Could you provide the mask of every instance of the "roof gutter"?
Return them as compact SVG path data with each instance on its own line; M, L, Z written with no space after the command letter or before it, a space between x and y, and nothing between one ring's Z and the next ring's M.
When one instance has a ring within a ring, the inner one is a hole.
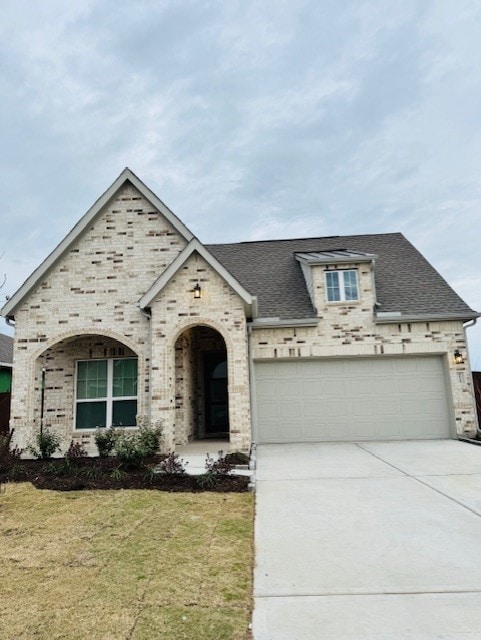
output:
M471 321L475 322L479 316L481 318L481 313L473 313L473 315L467 317L454 314L434 314L404 315L400 312L378 312L374 318L376 324L388 324L404 322L424 322L435 321L439 322L444 321L460 321L464 322Z
M318 318L288 319L281 319L277 317L273 317L271 318L257 318L248 324L254 329L279 328L315 327L318 325Z

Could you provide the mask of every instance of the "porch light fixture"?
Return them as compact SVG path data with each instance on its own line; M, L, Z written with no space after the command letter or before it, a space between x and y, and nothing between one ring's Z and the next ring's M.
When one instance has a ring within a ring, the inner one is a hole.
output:
M459 365L460 364L464 364L464 359L460 351L456 349L454 353L454 363Z
M200 299L201 297L201 288L198 281L193 290L195 300L196 299Z

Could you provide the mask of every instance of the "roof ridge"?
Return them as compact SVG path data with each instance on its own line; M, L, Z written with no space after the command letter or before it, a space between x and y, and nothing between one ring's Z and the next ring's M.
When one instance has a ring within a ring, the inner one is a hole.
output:
M269 239L251 240L235 242L229 242L203 243L207 246L245 245L252 244L287 242L307 241L326 240L332 239L355 238L377 237L396 236L403 236L402 232L388 232L384 233L362 234L319 236L305 237L289 238Z

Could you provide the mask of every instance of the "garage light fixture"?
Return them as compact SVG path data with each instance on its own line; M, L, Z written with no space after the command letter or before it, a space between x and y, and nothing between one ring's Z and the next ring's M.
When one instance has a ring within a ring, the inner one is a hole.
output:
M460 351L459 350L455 350L454 355L454 363L459 365L460 364L464 364L464 359Z
M193 290L195 300L196 299L200 299L201 297L201 288L198 281Z

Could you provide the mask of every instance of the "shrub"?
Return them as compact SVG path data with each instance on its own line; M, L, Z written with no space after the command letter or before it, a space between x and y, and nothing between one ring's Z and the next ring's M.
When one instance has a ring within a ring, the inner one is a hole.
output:
M139 436L140 444L144 449L146 457L154 455L157 453L160 447L162 436L162 431L161 424L157 422L154 428L147 423L141 423L139 426Z
M31 444L27 447L28 451L37 459L50 459L56 451L60 449L60 437L55 433L45 428L44 427L43 431L39 431L35 436L35 443Z
M0 434L0 466L1 466L9 461L10 441L11 443L12 432L6 435Z
M112 452L114 448L117 435L117 431L112 427L107 428L97 428L94 440L101 458L105 458L109 456Z
M138 432L129 432L117 430L115 434L113 448L114 453L126 466L135 467L141 466L145 459L157 453L160 446L162 432L160 423L153 427L145 421L139 425Z
M11 445L11 441L14 431L15 430L11 430L7 435L0 434L0 469L8 467L13 462L19 460L23 451L16 444L12 449Z
M248 455L240 451L236 451L231 453L226 454L225 459L227 461L233 465L248 465L250 460Z
M189 463L184 463L184 460L180 458L175 452L170 452L166 458L160 463L160 468L162 473L173 475L184 475L186 472L185 465Z
M70 444L69 448L66 452L64 457L68 460L76 460L82 458L87 457L87 452L83 444L78 442L76 443L72 440Z
M114 452L116 457L127 467L136 467L140 466L146 457L145 449L140 437L140 434L135 433L119 432L116 437L114 443Z
M223 452L219 450L219 457L216 461L207 453L205 465L206 473L208 474L210 473L216 475L228 475L232 470L233 465L228 461L226 456L222 456Z

